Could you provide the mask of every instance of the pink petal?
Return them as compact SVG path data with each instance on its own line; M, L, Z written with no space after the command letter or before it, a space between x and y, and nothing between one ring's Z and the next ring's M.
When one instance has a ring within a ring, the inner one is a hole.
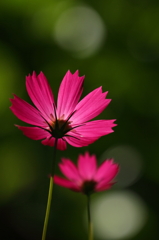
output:
M71 137L65 137L65 140L71 145L75 147L82 147L87 146L92 143L96 141L99 137L94 138L92 137L93 138L86 137L76 136L80 139L77 139L73 137L69 136Z
M97 121L93 121L85 123L81 126L67 133L69 135L63 138L71 145L75 147L80 147L87 146L95 141L101 137L101 136L106 135L112 132L113 132L112 127L117 126L114 123L115 120L95 120Z
M54 177L54 181L56 184L66 188L68 188L74 191L80 192L80 190L79 186L72 182L66 179L64 179L60 177L55 175Z
M26 136L34 140L36 140L45 139L42 142L43 145L54 146L55 142L55 138L51 138L51 134L44 130L37 127L24 127L16 125L23 133ZM66 148L66 142L64 140L60 139L58 139L57 148L59 150L65 150Z
M62 139L60 138L59 140L58 138L57 149L62 151L65 150L66 150L67 146L66 142Z
M58 94L57 107L57 114L59 118L63 116L64 114L65 119L73 112L81 96L83 89L84 76L80 77L78 75L78 71L76 71L73 75L69 70L64 77L61 83Z
M12 106L10 108L12 112L16 115L16 117L25 122L31 124L35 125L42 126L44 125L44 121L40 115L40 112L35 108L22 99L15 95L14 94L14 99L10 99L12 103Z
M47 145L53 147L55 144L55 138L50 136L49 137L42 141L43 146L44 145ZM62 151L66 149L67 148L66 143L64 140L60 139L59 138L57 144L57 148L58 150L62 150Z
M86 151L85 155L79 155L78 160L78 167L79 173L82 179L85 180L93 180L94 174L95 176L97 166L96 165L96 156L94 155L89 155L88 151L87 153Z
M50 118L50 114L54 114L54 107L53 109L54 100L53 96L52 91L47 80L45 76L42 72L41 72L37 77L35 72L34 71L32 76L30 76L30 75L26 77L26 85L27 91L32 101L42 114L48 121Z
M95 188L96 193L97 192L107 190L111 188L112 186L113 184L114 186L114 183L110 183L108 184L107 182L103 181L98 183L97 184Z
M55 138L51 137L49 137L40 142L44 145L48 145L47 146L53 147L55 143Z
M98 169L96 175L94 179L95 181L99 182L103 180L108 183L113 180L113 179L117 174L119 170L119 165L114 163L113 164L113 159L109 159L111 160L107 160L102 163Z
M59 164L59 167L62 173L69 179L73 181L79 182L81 180L78 172L77 168L73 162L68 159L63 158L62 161L63 162Z
M25 127L16 125L18 128L19 129L23 132L24 135L34 140L38 140L43 139L47 137L48 137L49 133L46 131L37 127Z
M102 87L99 87L90 93L78 103L75 109L76 113L72 116L71 121L78 123L82 123L88 121L92 119L98 115L107 107L111 100L112 99L105 99L106 96L108 92L106 92L102 93Z
M76 147L80 147L87 146L95 141L101 137L101 136L106 135L112 132L113 132L112 127L117 126L114 123L115 120L95 120L97 121L93 121L85 123L81 126L69 132L68 133L69 136L65 137L65 140L71 145Z
M117 125L115 124L114 123L115 120L96 120L94 121L93 121L85 123L81 126L75 129L75 130L81 137L98 138L104 135L106 135L115 131L112 130L112 128ZM73 135L73 133L71 132L69 132L69 135Z

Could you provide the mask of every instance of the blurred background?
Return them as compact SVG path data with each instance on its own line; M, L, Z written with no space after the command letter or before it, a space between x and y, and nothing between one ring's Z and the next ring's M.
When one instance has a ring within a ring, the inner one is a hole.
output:
M81 1L65 0L1 0L0 5L0 118L1 126L0 151L0 240L32 240L41 239L41 235L45 212L49 181L48 176L53 154L53 148L43 145L38 141L34 141L25 137L13 124L25 125L13 115L9 108L10 104L9 99L13 97L13 93L31 103L25 88L25 77L34 70L38 73L42 70L48 79L56 98L60 83L68 68L74 73L78 68L81 75L86 75L83 96L101 85L104 91L109 91L108 98L112 99L111 103L97 119L117 119L117 126L114 133L103 137L88 147L76 148L69 146L67 150L63 152L58 151L57 157L59 162L61 157L70 157L75 163L79 154L89 150L91 154L96 154L100 164L105 158L112 157L121 165L121 170L117 178L118 183L111 190L92 195L92 211L95 240L129 239L134 240L159 239L159 153L158 149L159 121L159 27L159 0L135 0L131 1L123 0L100 1L90 0ZM48 240L75 240L87 239L86 201L85 196L70 191L70 190L55 186L47 237ZM57 167L56 173L60 174Z

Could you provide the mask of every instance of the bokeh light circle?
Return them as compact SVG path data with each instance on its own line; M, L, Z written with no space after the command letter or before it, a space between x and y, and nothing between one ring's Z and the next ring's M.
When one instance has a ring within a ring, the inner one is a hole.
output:
M85 57L91 55L97 51L101 46L105 37L106 33L106 29L103 22L101 18L97 12L91 8L87 6L76 6L70 8L66 10L60 15L55 24L54 34L54 38L58 45L64 49L69 51L75 54L79 57Z
M142 199L134 193L129 191L115 191L113 192L106 193L95 199L92 203L92 210L94 226L94 230L96 237L104 240L107 239L111 240L116 239L127 239L135 235L142 229L146 222L147 218L147 209Z
M120 145L109 149L103 153L101 159L102 161L106 159L107 158L113 158L115 162L119 164L120 165L120 169L119 174L118 174L116 179L117 181L117 185L119 185L121 187L126 187L132 185L140 176L142 171L143 163L141 154L135 148L131 146L125 145Z

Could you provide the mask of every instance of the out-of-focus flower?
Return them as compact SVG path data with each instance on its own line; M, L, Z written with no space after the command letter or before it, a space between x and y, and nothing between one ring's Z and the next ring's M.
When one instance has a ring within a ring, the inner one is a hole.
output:
M83 155L79 155L78 160L77 166L75 166L75 165L71 160L63 158L62 163L58 164L61 171L67 178L67 179L54 175L54 182L59 185L63 187L68 188L72 190L77 192L81 192L87 195L89 195L94 192L97 192L106 190L110 188L115 182L111 181L115 178L119 170L119 165L115 163L113 163L113 159L108 159L103 162L98 168L97 165L96 155L91 155L87 152Z
M52 91L45 75L41 72L38 76L34 71L33 74L26 77L26 89L35 107L32 106L14 94L14 99L11 99L12 105L10 108L15 115L21 120L29 124L34 125L33 127L16 126L28 137L34 140L38 140L43 139L41 144L52 146L55 144L55 139L58 139L57 148L61 150L66 150L66 142L73 146L78 147L86 146L92 143L102 136L113 132L112 127L117 126L114 123L115 120L97 120L88 122L99 114L107 107L111 100L112 99L106 99L107 92L102 93L102 87L100 87L91 92L79 102L83 89L84 76L80 77L79 76L77 71L73 74L68 70L62 81L59 89L57 101L57 106L55 103Z

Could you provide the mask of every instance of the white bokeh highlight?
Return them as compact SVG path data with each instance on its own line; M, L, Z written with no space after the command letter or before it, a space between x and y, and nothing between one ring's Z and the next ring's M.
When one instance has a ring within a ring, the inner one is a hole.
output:
M127 145L118 145L107 150L103 153L101 157L101 161L102 161L108 158L113 158L115 162L119 164L120 168L120 170L116 178L117 182L116 186L125 187L130 186L135 182L138 180L141 175L143 167L143 160L142 156L138 150L135 147Z
M53 36L57 44L62 48L70 52L76 56L79 57L87 57L95 53L102 45L106 35L106 28L103 21L98 13L93 9L87 6L76 6L68 9L62 12L55 23L54 31L53 32Z
M144 203L140 197L136 194L130 191L114 191L112 192L106 192L97 198L92 200L92 208L91 206L92 211L94 231L96 237L102 240L111 239L111 240L116 239L128 239L135 235L142 229L146 222L147 218L147 209Z

